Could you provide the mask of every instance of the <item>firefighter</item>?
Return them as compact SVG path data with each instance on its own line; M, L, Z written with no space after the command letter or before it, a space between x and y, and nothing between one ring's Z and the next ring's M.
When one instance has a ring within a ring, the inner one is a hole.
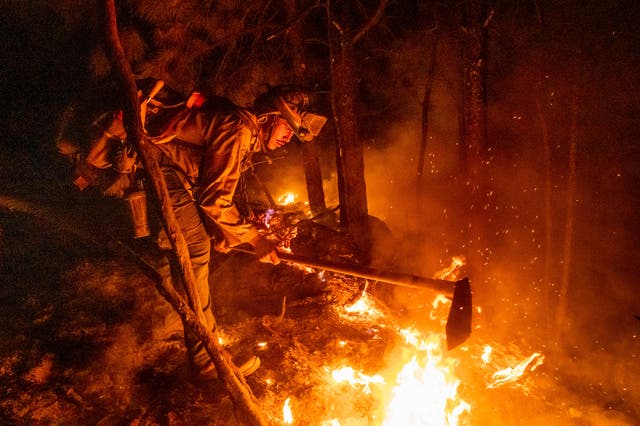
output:
M308 112L309 98L303 91L288 88L278 87L257 98L252 107L242 108L224 100L207 100L197 92L192 94L181 111L168 120L147 123L147 130L159 157L159 163L165 178L176 217L186 240L197 284L197 288L207 325L211 330L215 328L208 277L211 248L224 252L243 243L251 245L260 261L275 264L280 262L272 243L261 235L253 223L241 215L233 201L234 193L242 172L248 167L251 155L256 152L273 150L288 144L294 135L302 141L311 141L326 122L326 118ZM200 379L216 378L215 368L203 345L190 331L188 327L184 327L187 352L192 369ZM259 358L253 357L239 369L245 375L252 373L259 365Z

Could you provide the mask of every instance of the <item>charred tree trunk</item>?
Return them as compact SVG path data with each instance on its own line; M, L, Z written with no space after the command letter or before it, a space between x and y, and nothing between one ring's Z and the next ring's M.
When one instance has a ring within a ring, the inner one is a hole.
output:
M311 212L315 216L327 210L325 199L318 149L315 138L313 141L302 144L303 163L305 172L307 193Z
M129 63L125 56L118 34L115 4L115 0L105 0L105 28L107 45L111 55L114 69L121 80L123 95L124 122L128 140L132 143L141 159L161 208L161 218L180 264L180 269L189 301L188 307L176 293L164 283L158 287L182 317L185 322L201 340L212 359L243 421L252 425L266 425L267 423L255 398L241 375L215 337L214 332L209 332L204 325L204 316L200 302L186 242L174 214L166 184L159 166L149 148L149 142L144 133L140 114L136 83Z
M370 246L369 223L365 180L364 175L363 144L359 134L355 106L357 95L357 81L355 44L380 20L388 0L381 0L375 13L359 30L352 28L353 17L351 13L351 2L326 2L330 55L330 70L332 85L331 100L337 136L337 166L341 224L362 250L369 252Z
M347 38L342 23L346 25L350 22L346 7L338 7L334 11L330 4L328 8L329 33L330 41L332 91L331 96L332 105L337 135L337 162L340 215L342 225L360 248L368 250L369 245L368 236L368 212L364 172L363 145L358 130L357 118L355 112L356 86L356 61L353 42Z
M325 196L323 187L322 176L317 146L315 140L302 144L302 148L303 162L306 180L307 193L310 207L312 214L316 215L326 210ZM302 86L305 82L305 74L306 66L305 62L303 28L302 23L299 21L294 23L287 32L287 36L292 53L290 60L293 74L294 84ZM285 4L288 20L292 22L299 10L299 0L286 0Z
M423 180L424 166L429 136L429 118L431 94L435 70L438 42L439 40L437 33L433 42L430 54L430 61L429 68L427 72L427 81L426 81L422 108L422 127L421 140L418 159L417 179L416 186L418 205L418 209L421 210L420 205L421 195L423 191Z

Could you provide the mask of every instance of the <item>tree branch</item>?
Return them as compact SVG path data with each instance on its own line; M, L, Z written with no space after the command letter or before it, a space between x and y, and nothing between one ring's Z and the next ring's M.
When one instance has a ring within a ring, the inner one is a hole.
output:
M165 229L178 258L182 276L189 302L188 306L169 284L170 278L164 279L158 276L158 289L179 313L183 320L202 342L211 358L244 423L251 425L261 426L267 423L255 398L223 347L219 344L214 331L209 331L205 325L204 316L197 292L196 281L193 271L185 239L177 222L164 178L159 165L149 149L149 142L144 132L140 114L136 83L129 63L125 56L119 37L117 26L115 0L104 0L105 12L105 29L107 45L110 51L114 68L121 81L124 97L124 122L128 141L133 144L141 158L145 170L148 175L161 207L161 216Z
M388 3L388 0L381 0L376 11L372 17L356 34L352 39L352 43L355 44L372 28L380 21L383 15L385 9Z

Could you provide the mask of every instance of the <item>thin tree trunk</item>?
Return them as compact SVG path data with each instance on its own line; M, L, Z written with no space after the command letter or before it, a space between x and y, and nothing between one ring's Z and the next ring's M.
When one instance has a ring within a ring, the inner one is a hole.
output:
M470 32L466 45L467 49L465 57L465 83L466 87L465 108L465 141L468 155L466 168L468 175L478 183L483 154L486 147L486 91L485 87L486 59L485 45L486 41L486 30L482 25L482 20L471 25ZM482 9L474 13L478 14L483 13ZM470 3L482 3L477 0Z
M572 259L572 250L575 222L575 210L576 180L577 168L576 161L578 130L577 126L578 106L578 97L577 92L573 94L571 102L571 118L569 144L569 171L567 191L567 208L565 230L563 248L563 264L558 299L558 307L556 313L556 322L555 326L556 336L555 343L559 345L559 340L568 325L567 306L567 302L569 290Z
M552 273L553 247L552 182L552 174L551 149L547 121L544 112L542 101L540 97L544 95L540 86L537 93L536 100L536 108L541 132L543 151L543 159L545 171L544 180L544 214L545 234L544 244L545 248L544 271L542 298L542 305L545 311L544 319L545 317L547 331L550 331L551 323L550 321L551 313L549 308L551 300Z
M464 134L463 141L466 164L463 164L463 172L466 177L469 225L466 232L468 266L472 274L479 269L479 265L484 264L484 253L480 246L484 243L486 231L485 215L482 208L485 203L485 171L483 167L483 160L486 149L486 118L487 114L486 95L486 68L487 58L486 51L487 27L491 15L487 15L487 0L468 0L466 4L468 15L467 37L465 41L464 68Z
M326 204L322 180L322 176L316 140L302 144L302 152L306 183L307 192L310 210L314 216L323 212L326 210ZM296 22L287 32L287 37L292 50L291 59L291 67L293 71L294 84L303 86L305 82L305 75L306 66L304 58L303 28L301 22ZM299 10L299 4L298 0L286 0L285 4L288 20L293 21Z
M341 8L337 3L330 3L327 7L329 30L331 80L332 84L331 99L337 136L337 166L341 224L360 248L368 253L370 246L368 227L368 213L364 172L363 145L359 134L355 110L356 86L356 61L353 42L347 39L344 33L346 29L339 26L343 24L348 25L349 21L347 7L343 4ZM334 4L338 6L335 13L332 7Z
M161 218L178 257L181 273L184 277L189 303L202 320L204 319L197 292L192 267L185 240L175 218L165 181L159 166L149 149L149 142L145 135L141 121L136 84L131 68L120 43L117 26L114 0L105 0L107 41L115 71L121 81L124 115L124 123L128 140L136 149L142 161L145 171L149 177L160 204L162 214Z
M416 189L416 197L418 205L418 210L421 211L421 204L420 202L423 191L423 180L424 166L429 136L429 124L430 102L436 63L437 50L439 39L438 35L436 33L432 46L429 66L422 107L422 127L421 140L418 159L418 163Z
M326 206L321 169L320 164L318 146L315 140L302 144L302 154L306 180L306 184L309 206L313 216L320 214L326 211Z
M460 77L456 87L455 94L458 132L458 136L457 140L458 144L458 173L467 178L468 172L467 168L468 160L467 145L465 140L466 136L465 123L466 100L465 67L465 43L462 39L457 46L458 61L457 72Z
M122 83L124 99L124 122L128 140L136 149L151 182L161 208L161 219L178 259L189 302L188 306L167 283L166 279L162 281L162 294L168 297L168 301L174 306L185 322L194 332L203 343L227 389L242 420L250 425L266 425L267 423L257 402L250 389L224 349L217 342L214 332L208 331L204 325L204 316L200 302L186 242L174 214L166 184L159 166L149 149L149 142L144 133L140 115L136 84L130 65L126 58L118 35L115 4L114 0L105 0L105 28L107 45L111 53L113 66Z

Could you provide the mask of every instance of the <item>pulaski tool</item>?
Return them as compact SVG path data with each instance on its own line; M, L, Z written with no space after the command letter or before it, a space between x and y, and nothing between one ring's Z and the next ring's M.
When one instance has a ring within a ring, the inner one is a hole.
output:
M403 273L384 271L364 266L345 263L311 259L293 254L278 252L278 256L282 261L308 267L325 270L361 278L369 279L407 288L428 289L446 295L452 299L452 305L449 312L445 329L448 349L453 349L465 341L471 335L472 295L469 281L466 277L457 281L429 278ZM253 251L233 247L233 250L249 253L253 253Z

